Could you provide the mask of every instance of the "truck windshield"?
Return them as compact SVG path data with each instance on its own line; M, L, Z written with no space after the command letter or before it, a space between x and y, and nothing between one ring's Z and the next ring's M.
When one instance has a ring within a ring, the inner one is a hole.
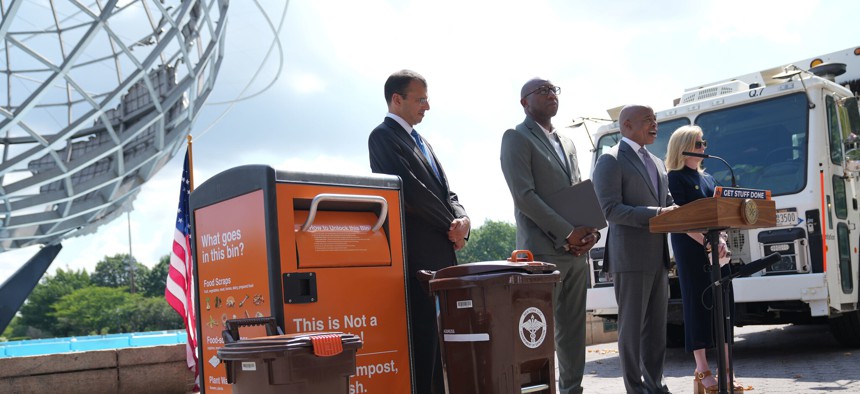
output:
M777 98L699 114L694 123L703 128L704 138L709 143L706 153L721 157L733 166L738 187L770 190L774 196L800 192L806 184L807 138L808 113L806 96L801 92ZM679 127L689 124L688 118L677 118L658 122L658 137L654 144L647 146L648 150L659 157L664 158L668 141L672 133ZM714 176L719 185L731 186L731 174L724 164L714 159L706 159L703 164L707 171ZM621 137L619 132L603 135L598 141L595 159L618 143Z
M781 97L701 114L696 119L695 123L703 129L704 137L709 143L706 153L722 157L734 168L738 186L742 187L769 190L775 195L791 194L801 191L806 186L807 136L808 113L806 97L802 92ZM721 185L731 186L730 171L719 161L706 159L703 164Z

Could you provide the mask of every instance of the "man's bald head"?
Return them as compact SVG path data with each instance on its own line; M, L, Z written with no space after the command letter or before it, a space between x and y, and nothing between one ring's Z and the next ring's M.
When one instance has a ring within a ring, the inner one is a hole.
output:
M647 106L635 104L624 106L620 112L619 117L619 124L623 130L624 128L624 124L632 118L639 113L644 110L651 110L651 108Z
M652 109L648 106L635 104L623 107L619 115L619 125L622 136L626 137L641 145L647 145L653 143L657 135L657 127L656 118Z
M534 77L528 81L524 84L521 90L521 99L525 98L529 94L544 85L551 85L550 81L544 78Z
M531 117L533 120L548 130L552 130L551 118L557 114L558 108L558 88L553 85L548 79L535 77L526 82L521 89L521 98L520 102L527 116Z

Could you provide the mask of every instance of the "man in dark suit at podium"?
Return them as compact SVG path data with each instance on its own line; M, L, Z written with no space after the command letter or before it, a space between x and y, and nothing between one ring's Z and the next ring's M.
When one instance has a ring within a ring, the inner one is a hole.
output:
M663 375L666 344L666 331L668 292L668 245L665 234L657 234L649 232L649 219L661 213L674 209L672 197L668 190L667 172L661 159L647 151L645 146L653 143L657 135L656 116L650 107L630 104L622 109L618 121L623 138L617 145L599 157L593 171L592 179L604 214L609 224L604 263L612 274L618 310L619 338L618 343L623 379L627 393L669 393Z
M371 132L368 143L371 168L373 172L397 175L401 178L405 217L404 225L407 251L408 296L411 313L410 321L416 388L418 393L444 393L440 352L437 338L435 302L422 288L415 275L418 270L436 271L457 264L455 251L464 247L470 230L470 221L456 194L450 190L445 173L430 144L412 127L421 122L429 106L426 81L418 72L402 70L391 75L383 86L389 112L382 123Z

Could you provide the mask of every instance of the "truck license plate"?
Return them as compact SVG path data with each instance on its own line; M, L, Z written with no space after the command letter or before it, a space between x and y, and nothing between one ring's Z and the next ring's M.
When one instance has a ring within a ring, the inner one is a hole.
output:
M783 209L778 209L776 212L776 226L794 226L799 223L797 209L795 208L785 208Z

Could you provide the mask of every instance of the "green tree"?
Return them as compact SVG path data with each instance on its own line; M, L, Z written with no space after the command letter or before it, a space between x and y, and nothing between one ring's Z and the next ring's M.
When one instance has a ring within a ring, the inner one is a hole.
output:
M464 248L457 252L458 261L462 264L474 262L504 260L511 256L511 252L515 249L516 241L516 227L508 222L500 221L487 220L482 226L472 229L469 240Z
M171 308L163 296L159 297L131 297L128 302L120 307L118 314L123 317L121 326L122 332L135 332L154 331L174 329L180 329L184 327L182 319L176 311Z
M122 288L95 286L90 286L75 291L62 297L54 305L55 312L51 313L57 320L57 335L62 336L104 334L122 332L124 321L129 318L124 312L129 309L129 305L139 302L143 297L138 294L131 294Z
M165 255L160 258L158 263L151 269L145 279L138 282L139 284L138 289L140 293L147 297L159 297L164 298L165 291L170 262L170 255Z
M135 287L138 288L140 283L145 282L150 270L131 256L131 264L128 254L117 254L113 256L105 256L102 260L97 263L95 270L91 277L91 281L94 286L122 288L130 288L131 282L130 265L135 268L134 276L135 280Z
M90 286L90 278L86 270L78 270L78 271L58 269L54 275L46 274L30 294L27 300L20 310L20 325L27 327L32 327L36 331L26 334L35 337L44 337L56 334L57 326L57 318L53 315L55 303L63 297L79 289Z
M13 318L0 336L0 342L4 342L10 340L8 339L14 336L13 332L16 326L20 326L20 316L14 316Z
M19 336L15 334L16 329L20 330L21 325L19 316L14 316L2 334L0 334L0 342L5 342L10 340L14 340L13 338Z
M21 316L14 316L9 325L0 337L0 342L7 341L14 341L27 339L31 338L30 332L34 330L32 328L21 323Z

